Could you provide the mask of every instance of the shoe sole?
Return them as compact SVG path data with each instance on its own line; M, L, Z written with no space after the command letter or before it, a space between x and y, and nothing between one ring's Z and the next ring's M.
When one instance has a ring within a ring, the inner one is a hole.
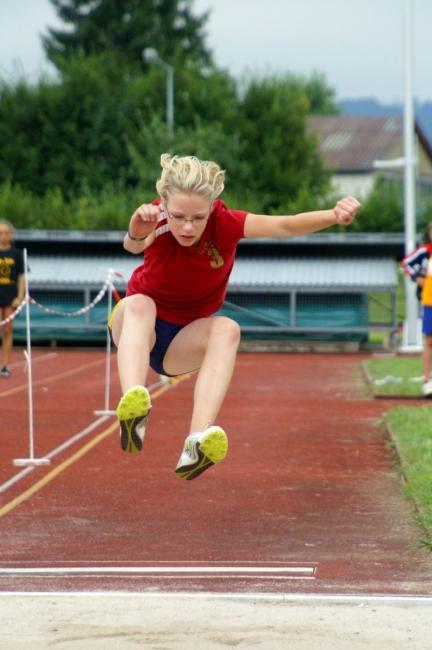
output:
M129 390L121 399L116 410L116 413L120 423L120 429L121 433L120 438L121 446L123 450L129 453L136 453L142 450L142 440L136 431L137 427L149 414L151 407L151 400L147 389L141 386L138 386Z
M193 480L212 466L220 462L226 457L228 449L228 439L224 431L218 427L210 430L201 441L197 443L196 448L198 459L194 465L185 467L180 467L175 470L179 478L186 480Z

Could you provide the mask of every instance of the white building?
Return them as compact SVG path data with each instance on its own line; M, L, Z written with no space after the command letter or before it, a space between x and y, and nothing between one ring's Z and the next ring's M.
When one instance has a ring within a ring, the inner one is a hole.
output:
M403 157L403 117L362 117L317 115L308 118L308 131L316 136L319 149L325 164L332 172L332 185L337 195L353 195L363 199L369 194L373 187L375 179L378 175L383 175L383 171L375 168L373 163L377 160L386 160ZM432 197L432 147L417 122L415 128L415 140L417 164L417 182L419 199ZM394 179L402 176L403 170L390 173L385 171L385 176Z

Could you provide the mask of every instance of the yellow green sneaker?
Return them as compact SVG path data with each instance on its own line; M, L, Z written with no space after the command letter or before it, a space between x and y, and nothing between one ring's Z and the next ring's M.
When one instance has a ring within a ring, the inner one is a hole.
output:
M116 412L120 425L120 440L122 449L127 452L134 453L141 451L144 437L146 424L151 407L151 400L149 392L144 386L135 386L128 390L119 401Z
M195 478L215 464L223 460L227 454L228 448L228 438L222 428L218 426L212 426L199 433L194 433L189 435L185 440L184 447L175 471L181 479L190 480Z

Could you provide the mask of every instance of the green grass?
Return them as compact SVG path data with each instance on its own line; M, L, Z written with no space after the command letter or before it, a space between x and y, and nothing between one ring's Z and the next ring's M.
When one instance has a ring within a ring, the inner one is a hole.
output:
M399 406L389 410L382 419L390 430L400 459L401 467L405 480L405 492L408 497L413 499L417 507L416 520L426 533L421 542L432 550L432 405L425 404L424 406ZM374 381L373 388L375 394L386 395L396 394L410 396L421 396L421 381L412 382L412 378L422 377L422 360L420 356L393 356L369 359L365 364L370 378ZM397 382L389 381L388 378L399 378ZM386 378L386 383L375 383Z
M366 361L365 364L368 374L372 381L372 389L375 395L397 395L416 396L421 397L422 377L422 361L420 356L392 356L384 358L372 358Z
M397 407L388 411L384 418L394 437L401 461L401 466L405 479L405 489L406 495L414 500L417 506L416 520L423 527L427 534L421 542L432 550L432 406L424 406L422 407Z

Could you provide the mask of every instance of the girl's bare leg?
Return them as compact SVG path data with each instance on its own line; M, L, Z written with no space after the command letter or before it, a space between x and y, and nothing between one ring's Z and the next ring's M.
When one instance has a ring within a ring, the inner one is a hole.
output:
M120 381L123 393L132 387L138 385L144 386L146 381L149 367L149 355L155 340L154 328L155 326L156 310L154 302L149 297L139 294L123 298L113 315L112 330L113 340L117 347L117 359Z
M180 374L199 368L198 376L195 384L193 409L190 428L191 432L200 432L214 423L221 407L230 383L234 368L237 351L240 339L240 328L236 322L226 317L214 317L200 319L184 327L176 336L171 343L164 358L164 368L170 375Z
M118 403L116 411L120 426L120 442L123 450L132 453L139 452L142 448L143 441L147 419L151 406L151 399L148 391L145 387L149 364L149 355L155 339L154 331L156 311L154 303L149 297L138 294L125 298L119 305L114 313L111 326L113 338L118 350L117 358L120 380L123 392L123 396Z

